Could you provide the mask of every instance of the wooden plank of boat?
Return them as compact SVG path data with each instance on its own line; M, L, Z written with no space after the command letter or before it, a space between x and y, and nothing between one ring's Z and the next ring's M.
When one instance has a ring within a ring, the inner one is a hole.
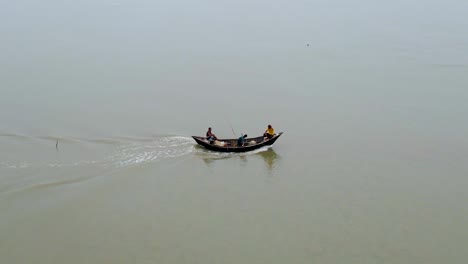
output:
M252 138L246 138L244 146L237 146L237 139L220 139L213 142L209 142L205 137L193 136L191 137L200 145L208 149L213 151L224 152L245 152L254 150L265 146L269 146L273 144L284 132L280 132L270 139L265 140L263 136Z

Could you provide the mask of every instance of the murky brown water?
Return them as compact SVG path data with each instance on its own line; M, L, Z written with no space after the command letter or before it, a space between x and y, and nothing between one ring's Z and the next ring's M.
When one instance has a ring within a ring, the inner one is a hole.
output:
M7 3L1 13L0 77L0 263L403 263L466 263L468 241L467 168L468 148L468 91L468 22L464 13L468 6L460 0L447 3L421 2L425 10L401 3L351 5L338 1L323 3L256 2L216 3L82 2L78 3L28 2ZM284 134L272 147L245 154L218 154L199 148L189 136L204 134L209 125L219 137L261 134L269 123Z

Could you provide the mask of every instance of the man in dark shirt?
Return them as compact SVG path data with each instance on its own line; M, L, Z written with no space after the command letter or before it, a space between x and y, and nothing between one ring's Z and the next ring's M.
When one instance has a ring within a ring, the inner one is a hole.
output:
M206 133L206 138L208 141L212 141L217 140L217 138L212 132L212 131L211 127L209 127L207 132Z
M243 146L245 142L245 138L247 138L247 134L244 135L238 138L237 143L237 144L239 147Z

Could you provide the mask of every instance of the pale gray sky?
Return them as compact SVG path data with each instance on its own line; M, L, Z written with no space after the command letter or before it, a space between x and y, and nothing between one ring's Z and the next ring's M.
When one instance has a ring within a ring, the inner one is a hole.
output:
M158 114L179 103L187 104L187 109L223 108L235 90L261 97L267 89L275 91L274 99L294 108L305 99L322 94L349 93L344 89L386 86L388 90L397 89L398 97L410 104L412 100L402 97L410 86L413 99L423 89L432 86L433 97L428 101L435 102L440 94L436 89L447 86L454 112L464 109L462 102L466 96L452 96L467 84L468 58L468 0L434 1L346 1L342 0L296 1L132 1L128 0L46 1L3 1L0 7L0 112L1 126L14 129L15 124L29 125L52 117L66 119L70 116L87 120L92 116L119 118L128 114L128 120L135 120L131 111L146 113L147 118L158 118ZM376 100L369 88L362 97L356 89L356 97L348 96L345 100ZM230 111L254 111L257 102L253 101ZM219 101L197 96L216 91ZM427 78L432 66L446 67ZM404 76L413 72L414 76Z

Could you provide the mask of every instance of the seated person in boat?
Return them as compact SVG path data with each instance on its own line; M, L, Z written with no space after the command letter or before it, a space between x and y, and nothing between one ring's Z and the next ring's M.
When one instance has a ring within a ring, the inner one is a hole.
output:
M238 138L237 142L237 146L239 147L244 146L245 141L245 137L246 139L248 135L246 134Z
M274 127L273 129L271 125L268 125L267 129L265 131L263 136L268 139L270 139L274 137L275 136Z
M217 138L212 132L212 131L211 127L209 127L207 132L206 133L206 139L211 142L212 141L218 140L217 139Z

